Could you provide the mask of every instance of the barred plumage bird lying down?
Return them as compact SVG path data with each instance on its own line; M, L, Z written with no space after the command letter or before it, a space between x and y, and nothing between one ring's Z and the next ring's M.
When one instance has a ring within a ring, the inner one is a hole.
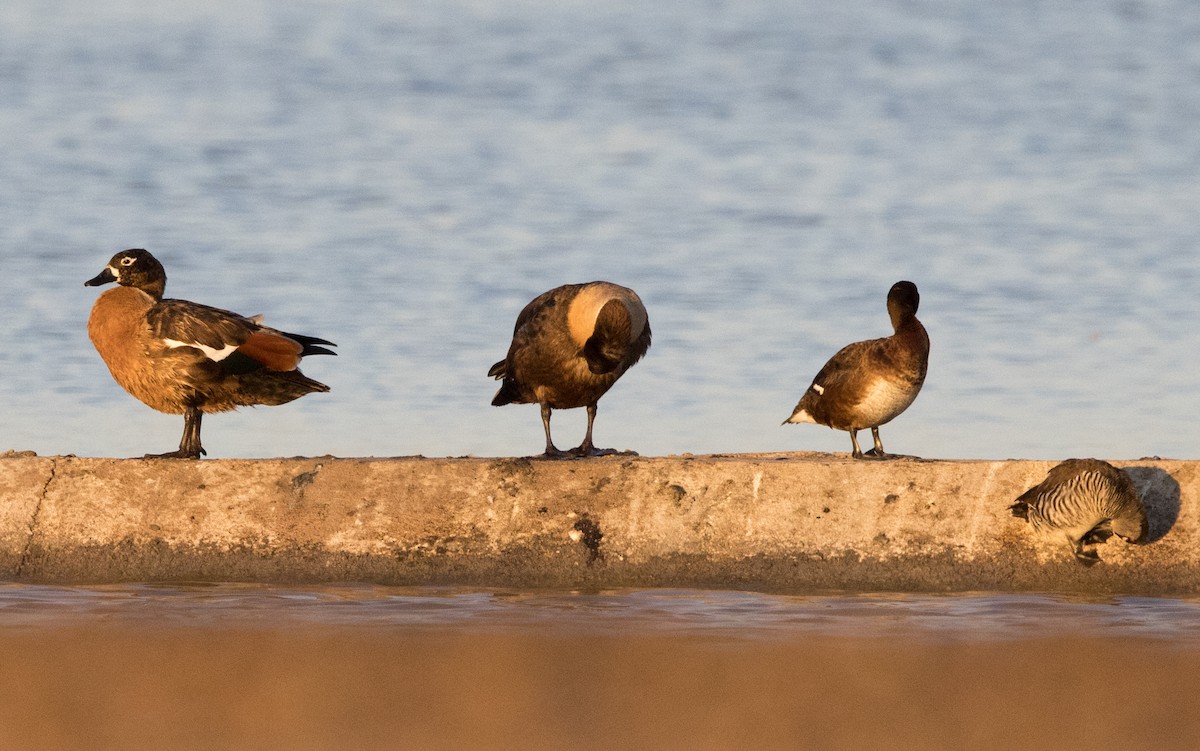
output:
M1144 504L1127 473L1106 462L1094 459L1070 459L1052 468L1044 481L1023 493L1010 508L1013 516L1026 519L1035 531L1050 534L1057 532L1065 535L1079 563L1090 566L1100 561L1096 547L1114 534L1130 542L1139 542L1147 536L1148 526Z

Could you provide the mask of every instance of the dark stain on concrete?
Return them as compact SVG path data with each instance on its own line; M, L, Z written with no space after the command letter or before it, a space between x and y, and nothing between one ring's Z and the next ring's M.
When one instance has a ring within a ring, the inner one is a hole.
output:
M307 488L314 483L324 465L318 464L311 470L295 475L290 482L291 487L296 499L297 503L302 502Z
M588 566L592 565L603 556L599 546L604 536L598 524L585 512L574 523L573 528L581 534L580 542L589 550Z
M678 507L682 505L682 501L687 497L687 492L685 488L678 484L669 484L666 488L667 492L672 496L673 503Z
M499 459L489 463L489 469L499 475L497 489L511 497L517 497L522 491L522 481L530 479L535 472L532 460L526 456L508 459Z

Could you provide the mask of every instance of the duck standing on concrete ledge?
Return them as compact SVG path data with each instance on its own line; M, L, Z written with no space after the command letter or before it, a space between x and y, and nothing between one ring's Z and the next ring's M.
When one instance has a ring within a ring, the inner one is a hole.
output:
M853 458L887 458L879 434L879 426L890 421L903 412L915 399L925 381L930 345L928 334L916 315L919 304L919 295L916 285L908 281L900 281L892 286L887 296L887 307L894 331L892 336L849 344L836 353L819 372L784 424L808 422L850 432ZM857 440L857 431L870 427L874 441L874 449L864 456Z
M598 401L625 372L645 355L651 343L651 332L645 307L634 290L604 281L559 286L536 297L519 313L507 357L494 365L487 374L503 381L491 404L497 406L515 403L539 403L545 432L547 457L615 455L615 449L595 449L592 434ZM581 445L567 453L556 448L551 439L550 422L551 410L583 407L587 408L587 432Z
M159 412L185 415L183 436L178 451L145 457L197 459L206 453L199 438L203 413L229 411L241 406L284 404L311 392L328 392L330 387L304 376L297 368L301 358L313 354L336 354L320 345L337 346L323 339L281 332L261 325L258 317L248 318L231 312L183 300L163 299L167 275L161 263L144 249L128 249L114 255L103 271L84 285L99 286L115 281L119 286L100 295L94 305L88 323L88 335L116 381L132 395Z
M1100 561L1096 547L1114 534L1130 542L1139 542L1147 536L1148 522L1144 505L1129 476L1109 463L1095 459L1069 459L1052 468L1042 482L1022 494L1010 508L1013 516L1026 519L1036 532L1064 534L1078 561L1087 567Z

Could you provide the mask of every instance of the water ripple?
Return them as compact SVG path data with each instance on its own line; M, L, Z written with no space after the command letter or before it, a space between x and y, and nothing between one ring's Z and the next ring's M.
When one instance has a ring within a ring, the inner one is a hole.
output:
M748 639L785 640L809 634L858 638L902 636L935 641L1002 641L1066 635L1139 637L1200 643L1200 600L1138 597L1090 598L1058 595L973 593L945 595L847 594L788 596L746 592L687 590L532 591L394 587L354 585L293 588L248 584L117 585L88 587L0 584L0 629L50 628L95 623L210 629L337 627L509 631L604 635L663 634Z

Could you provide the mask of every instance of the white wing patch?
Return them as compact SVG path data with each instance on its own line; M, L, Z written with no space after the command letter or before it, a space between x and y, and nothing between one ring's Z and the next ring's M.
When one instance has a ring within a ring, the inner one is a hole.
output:
M823 395L826 389L821 385L814 382L810 388L819 395Z
M167 347L172 348L190 347L201 351L211 360L219 362L231 355L233 352L237 350L239 345L235 344L227 344L224 348L218 349L210 347L194 342L186 342L170 339L164 339L163 342Z

